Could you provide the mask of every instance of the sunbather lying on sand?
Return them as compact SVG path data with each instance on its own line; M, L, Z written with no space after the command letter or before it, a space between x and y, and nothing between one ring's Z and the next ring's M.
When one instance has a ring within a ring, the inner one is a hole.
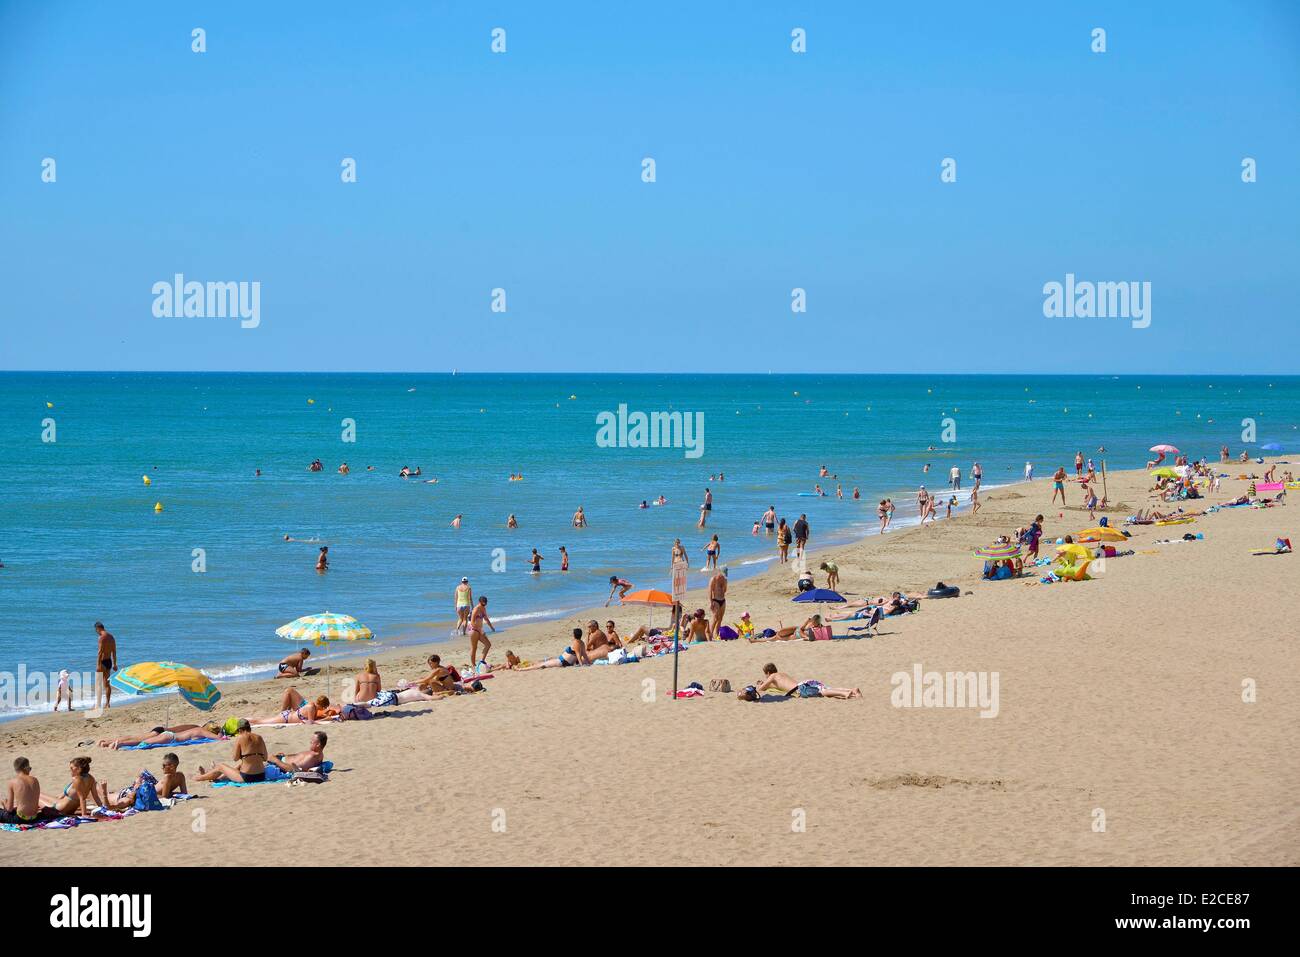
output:
M141 744L167 744L201 739L220 740L225 736L210 727L188 724L165 728L160 726L154 727L149 735L137 738L100 739L98 746L111 749L137 746Z
M787 696L797 695L802 698L813 698L817 697L846 699L863 697L859 688L830 688L815 680L797 681L790 676L778 670L775 664L769 663L763 666L764 677L758 684L748 686L737 695L740 700L757 701L766 691L773 690L782 692Z
M751 637L747 639L750 643L762 643L775 641L798 640L802 640L802 636L796 627L779 627L771 636L765 636Z
M320 766L324 760L324 751L328 738L324 731L315 731L312 736L310 745L307 750L293 754L278 754L267 758L267 763L274 765L282 771L289 772L314 769Z
M555 657L546 659L534 665L517 669L521 672L554 668L574 667L583 664L590 664L582 628L573 628L571 644Z
M314 702L308 700L294 688L290 687L283 694L281 704L281 711L276 715L260 718L249 719L251 725L300 724L310 724L337 716L339 709L330 707L329 697L322 695L317 697Z
M427 693L415 685L404 689L380 690L375 697L367 701L354 702L368 707L377 708L424 701L436 701L455 693L451 691L440 691L433 694Z

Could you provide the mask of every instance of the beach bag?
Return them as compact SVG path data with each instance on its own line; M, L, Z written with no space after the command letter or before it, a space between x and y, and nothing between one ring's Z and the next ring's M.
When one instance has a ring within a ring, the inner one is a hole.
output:
M709 683L709 692L730 693L732 690L729 680L725 679L711 679Z
M222 725L223 732L228 736L233 736L237 734L237 730L238 718L232 717L227 719Z
M370 720L373 716L369 709L363 705L353 704L344 704L341 710L340 719L344 721L351 720Z
M833 636L831 626L822 626L811 628L812 636L812 640L816 641L827 640L831 640Z
M157 811L164 810L156 791L156 780L152 774L146 770L142 770L139 779L139 783L136 789L133 807L139 811Z
M326 775L319 770L313 769L312 770L296 771L291 775L290 783L324 783L327 779Z
M718 636L720 640L734 640L738 638L738 634L734 629L726 625L722 625L718 631Z

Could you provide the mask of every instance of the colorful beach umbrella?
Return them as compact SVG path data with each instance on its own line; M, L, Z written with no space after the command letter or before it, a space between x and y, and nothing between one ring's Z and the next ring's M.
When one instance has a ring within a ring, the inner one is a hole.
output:
M1014 543L1002 543L978 547L972 554L976 557L988 560L1004 560L1019 557L1021 553L1019 544Z
M1099 526L1092 528L1083 530L1077 534L1076 538L1081 539L1093 539L1099 541L1108 541L1115 542L1127 540L1127 536L1115 529L1105 526Z
M813 602L842 603L846 600L840 594L830 589L815 588L800 593L792 599L795 602Z
M650 589L642 589L629 593L620 600L623 605L642 605L671 607L674 603L671 595L663 591Z
M1166 466L1154 470L1149 473L1150 476L1154 478L1172 478L1177 476L1179 474L1171 467Z
M122 668L110 677L110 683L119 690L133 694L152 694L174 688L187 702L202 711L209 711L221 697L221 693L206 675L193 667L170 661L156 662L142 662Z
M1160 444L1151 447L1149 451L1159 453L1165 453L1169 454L1180 455L1181 451L1175 446L1168 444Z
M276 629L276 634L282 638L298 641L310 640L319 646L330 641L352 641L374 639L373 631L350 616L327 612L305 616Z

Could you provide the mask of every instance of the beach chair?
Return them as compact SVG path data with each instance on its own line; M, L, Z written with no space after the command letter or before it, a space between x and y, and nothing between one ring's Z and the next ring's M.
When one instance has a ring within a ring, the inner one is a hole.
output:
M868 637L878 634L878 630L884 616L882 606L877 605L872 607L867 617L862 619L858 619L859 624L850 627L850 631L865 631Z

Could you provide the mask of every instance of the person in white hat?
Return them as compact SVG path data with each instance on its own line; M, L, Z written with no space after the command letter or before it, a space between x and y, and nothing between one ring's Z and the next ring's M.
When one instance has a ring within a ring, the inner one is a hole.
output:
M473 594L467 577L463 577L455 592L455 602L458 621L457 629L461 634L465 634L467 630L469 615L473 602Z

